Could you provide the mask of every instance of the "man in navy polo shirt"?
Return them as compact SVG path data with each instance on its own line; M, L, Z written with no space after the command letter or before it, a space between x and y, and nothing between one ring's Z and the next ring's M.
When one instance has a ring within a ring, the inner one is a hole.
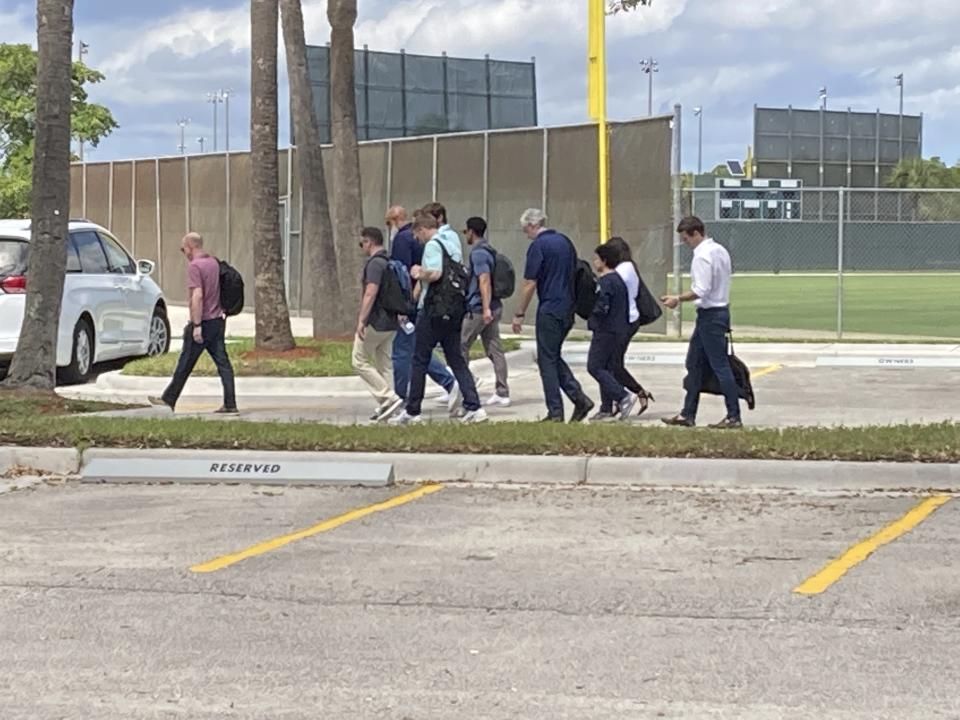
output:
M577 259L576 250L570 239L555 230L546 228L547 217L540 209L527 209L521 217L521 228L532 241L528 249L522 290L517 312L513 319L513 332L520 333L525 315L535 291L538 297L538 308L536 322L537 357L548 413L544 420L550 422L564 422L564 411L561 389L575 406L570 422L582 422L594 407L594 403L587 397L567 364L562 358L562 345L573 326L575 298L574 281Z

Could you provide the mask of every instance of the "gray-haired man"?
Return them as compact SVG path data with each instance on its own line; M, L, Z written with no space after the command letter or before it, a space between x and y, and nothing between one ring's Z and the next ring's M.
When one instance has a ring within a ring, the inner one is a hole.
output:
M564 422L564 411L561 389L574 404L571 422L582 422L594 407L594 403L587 397L567 364L562 358L562 346L573 325L575 298L574 279L577 262L576 250L570 239L555 230L546 228L547 217L540 209L527 209L521 217L521 228L532 241L528 249L523 284L517 312L513 319L513 332L520 333L526 310L536 291L539 301L536 322L537 357L548 413L545 422Z

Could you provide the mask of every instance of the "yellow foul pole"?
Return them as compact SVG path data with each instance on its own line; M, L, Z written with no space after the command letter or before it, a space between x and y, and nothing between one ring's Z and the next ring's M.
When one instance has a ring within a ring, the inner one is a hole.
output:
M605 243L610 236L609 209L609 160L606 106L605 24L605 0L588 0L589 10L588 75L588 104L590 117L598 122L598 149L599 225L601 242Z

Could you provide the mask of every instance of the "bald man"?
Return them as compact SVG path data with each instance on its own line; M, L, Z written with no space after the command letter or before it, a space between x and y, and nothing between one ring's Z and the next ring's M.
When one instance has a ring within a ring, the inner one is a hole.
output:
M173 378L162 396L149 398L151 405L166 406L173 410L194 367L205 349L213 360L220 376L224 394L224 403L216 414L237 415L234 374L225 346L225 314L220 302L220 265L218 260L204 251L202 235L192 231L182 238L181 251L188 263L187 282L191 323L185 328L181 354Z

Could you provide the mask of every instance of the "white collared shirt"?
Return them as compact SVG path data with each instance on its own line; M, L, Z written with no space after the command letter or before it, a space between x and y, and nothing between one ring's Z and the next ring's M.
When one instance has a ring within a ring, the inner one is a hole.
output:
M696 306L704 309L724 307L728 307L732 272L730 255L726 249L711 238L705 238L695 250L691 268L692 284L691 291L699 297L695 302Z
M639 294L639 277L633 263L624 261L617 265L616 270L623 280L627 288L628 294L628 320L631 324L635 322L639 319L639 311L637 305L637 298Z

